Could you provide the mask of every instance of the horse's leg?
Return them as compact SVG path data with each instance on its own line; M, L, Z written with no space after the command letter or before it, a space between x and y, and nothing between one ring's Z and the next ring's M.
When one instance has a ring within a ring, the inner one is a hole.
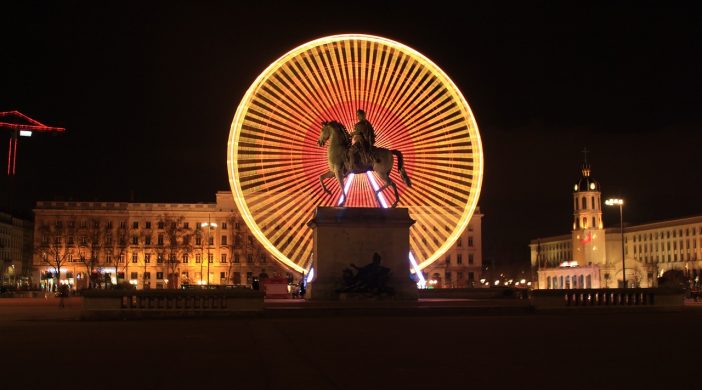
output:
M397 188L395 184L391 179L387 173L383 172L376 172L381 179L384 183L384 185L380 187L376 192L375 190L376 197L379 203L381 203L379 198L379 194L385 189L389 187L393 187L395 198L395 200L391 207L396 207L399 201L399 196Z
M344 190L344 178L340 171L336 171L335 175L339 183L339 184L341 191L343 197L341 202L338 206L343 208L345 204L347 199L347 195Z
M324 192L328 194L332 194L331 191L328 190L325 185L324 182L325 179L333 178L334 177L334 173L331 171L327 171L327 172L321 175L320 178L320 182L323 188Z

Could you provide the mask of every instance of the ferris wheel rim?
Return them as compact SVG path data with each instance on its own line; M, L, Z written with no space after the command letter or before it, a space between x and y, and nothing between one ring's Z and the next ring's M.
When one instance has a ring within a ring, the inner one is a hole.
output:
M299 55L315 47L334 42L353 40L363 40L401 49L403 53L411 55L416 60L431 71L460 103L461 107L467 114L465 118L469 123L468 127L471 138L471 155L478 160L474 163L473 178L469 194L469 202L466 203L458 223L444 243L430 256L418 264L419 269L423 269L433 263L451 247L467 227L476 210L482 186L484 166L484 157L481 138L475 115L463 94L450 77L437 65L426 56L409 46L397 41L382 37L372 35L371 34L340 34L323 37L305 43L294 48L281 56L268 66L254 81L247 90L238 106L231 125L227 147L227 169L234 200L241 214L242 218L254 236L276 259L297 272L304 273L306 269L290 259L276 247L262 231L259 227L246 201L241 185L239 172L237 165L239 154L239 139L243 122L254 94L261 85L272 75L289 61Z

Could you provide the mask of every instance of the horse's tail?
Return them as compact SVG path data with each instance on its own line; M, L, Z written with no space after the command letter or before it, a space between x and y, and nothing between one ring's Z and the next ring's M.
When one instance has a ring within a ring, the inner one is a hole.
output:
M393 155L397 156L398 162L398 170L401 176L404 183L409 187L411 187L411 181L404 168L404 162L402 153L398 150L390 150Z

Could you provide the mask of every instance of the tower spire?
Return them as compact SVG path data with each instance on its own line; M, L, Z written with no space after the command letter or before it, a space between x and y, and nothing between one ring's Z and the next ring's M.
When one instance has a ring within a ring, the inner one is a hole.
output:
M584 159L584 161L581 168L582 175L585 177L589 177L591 172L590 164L588 163L587 156L589 152L585 146L582 151Z

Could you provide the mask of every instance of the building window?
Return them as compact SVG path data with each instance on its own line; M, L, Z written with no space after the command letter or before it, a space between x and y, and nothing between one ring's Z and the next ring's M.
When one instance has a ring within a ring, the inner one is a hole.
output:
M107 221L106 224L106 229L112 229L113 225L112 226L112 221Z
M221 245L227 245L227 237L226 235L222 235L221 238Z
M131 272L130 277L133 281L134 280L138 279L138 273L136 272Z
M201 237L197 236L196 236L195 240L195 244L199 246L203 243L202 242Z
M227 224L228 223L224 222L222 223L221 224L221 229L226 230L227 228Z
M145 254L144 257L144 263L150 263L150 254Z
M240 256L237 254L235 254L234 257L234 263L240 263Z
M187 254L183 254L182 257L182 262L184 263L188 263L189 261L189 255Z
M462 240L460 237L457 241L457 247L462 247Z
M208 253L208 261L209 263L213 263L214 254L212 253Z
M118 260L119 263L124 263L125 261L125 256L124 254L120 254Z
M157 225L159 230L163 230L164 228L164 223L163 221L159 221Z
M158 264L162 264L163 262L163 255L161 254L157 254L157 262Z
M451 281L451 273L452 272L448 271L446 272L445 273L445 279L447 282Z
M260 257L260 262L262 263L266 263L266 258L265 254L261 254Z
M151 222L145 222L145 228L147 229L151 229Z
M471 236L472 237L468 237L468 245L469 247L473 247L473 237Z
M112 255L108 255L110 254L106 255L105 261L107 264L111 264L112 262Z
M127 222L125 221L120 221L120 226L119 224L120 229L126 229L127 225Z
M189 222L184 222L183 226L185 230L186 229L189 229Z
M145 245L151 245L151 236L147 235L147 237L146 235L144 239L145 241Z
M468 254L468 264L470 265L474 264L474 255L472 254Z
M177 262L177 258L176 254L171 254L169 258L169 263L175 263Z
M585 209L587 208L586 205L586 197L582 197L581 200L581 209Z
M138 221L134 221L132 225L133 230L134 229L138 229L139 225Z
M195 262L197 263L201 263L202 259L201 261L201 253L200 255L199 253L195 255Z
M222 280L226 280L226 272L220 272L220 279Z
M248 254L247 257L247 263L252 263L253 261L253 256L252 254Z
M227 255L226 253L222 253L221 256L221 263L227 263Z
M214 245L214 238L213 236L209 236L208 239L208 245L210 246Z
M469 282L473 282L474 280L474 272L468 272L468 280Z
M593 195L591 198L591 209L593 209L594 211L595 207L595 198Z
M146 280L150 280L150 272L144 272L143 275L143 279Z
M463 280L463 272L457 272L457 281L459 281L459 282Z
M111 245L112 243L112 238L111 236L107 236L106 239L106 243L107 245Z
M456 263L458 264L462 264L462 254L457 254Z
M592 217L592 228L596 228L597 227L596 222L596 221L595 217Z
M86 220L82 220L80 224L80 228L84 229L87 228L87 222Z
M447 254L445 260L446 264L450 264L451 262L451 255L449 254Z
M132 257L132 263L137 263L138 261L138 256L137 254L133 254Z
M158 280L162 280L163 278L163 272L157 272L156 277Z
M164 242L164 236L161 234L159 234L157 238L157 245L162 246L163 246Z

